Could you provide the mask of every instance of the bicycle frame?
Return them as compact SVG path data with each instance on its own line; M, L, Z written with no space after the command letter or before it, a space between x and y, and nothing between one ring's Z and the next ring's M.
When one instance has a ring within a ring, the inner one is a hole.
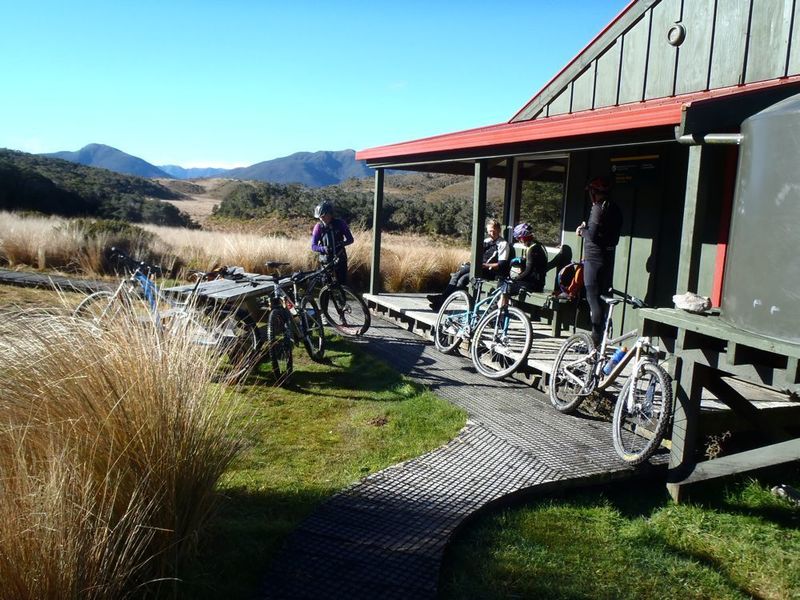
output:
M650 344L650 338L645 336L639 336L638 330L632 330L614 338L610 338L613 322L612 318L614 306L623 300L616 299L608 302L608 310L603 337L600 347L587 355L583 358L569 365L573 366L590 361L594 362L592 369L592 380L595 384L590 388L602 391L609 387L617 378L634 358L634 373L640 368L641 363L649 360L648 355L657 349ZM608 375L603 372L607 362L603 359L607 356L607 351L625 341L636 338L633 345L623 356ZM577 384L582 385L584 381L567 368L564 375Z

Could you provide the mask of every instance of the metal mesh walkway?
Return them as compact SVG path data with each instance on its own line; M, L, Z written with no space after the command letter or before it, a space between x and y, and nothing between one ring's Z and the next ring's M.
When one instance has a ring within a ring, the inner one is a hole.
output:
M327 501L296 530L266 576L265 598L436 598L441 556L451 536L464 519L501 497L520 491L541 492L630 476L633 472L617 458L612 446L609 423L562 415L553 410L546 398L518 381L491 381L477 374L466 357L441 355L430 343L386 321L377 318L360 343L369 352L385 360L396 369L469 412L470 421L455 440L429 453L372 475Z

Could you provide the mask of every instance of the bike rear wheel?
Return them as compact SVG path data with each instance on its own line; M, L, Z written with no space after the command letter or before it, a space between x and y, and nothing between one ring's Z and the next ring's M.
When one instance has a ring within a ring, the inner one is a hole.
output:
M74 317L88 321L96 326L107 325L120 318L130 319L140 324L145 324L149 326L159 324L157 319L158 311L143 298L125 288L113 292L105 290L92 293L81 301L72 313Z
M324 326L322 320L322 314L315 300L309 297L302 299L298 308L301 327L301 331L303 335L303 343L310 358L315 361L320 361L324 358L325 344L325 337Z
M434 327L434 340L436 348L442 353L451 353L461 344L462 340L469 340L469 335L467 329L473 307L471 298L464 290L459 290L452 293L441 306Z
M664 369L654 362L643 362L630 377L620 393L615 407L612 424L613 440L615 449L621 458L631 464L639 464L649 459L659 447L665 435L672 413L673 401L671 379ZM633 398L628 397L632 392Z
M496 308L483 317L476 327L470 350L473 363L478 372L491 379L499 379L515 372L526 359L530 350L532 338L532 332L529 319L521 310L515 307Z
M590 336L582 332L574 335L567 339L560 349L553 364L549 385L549 396L551 403L558 411L568 414L575 412L587 394L594 366L594 362L591 358L594 346Z
M291 332L291 314L283 306L271 310L268 317L267 338L267 353L270 359L274 376L279 384L284 382L291 374L293 367L293 340Z
M349 336L359 336L366 332L371 323L371 317L367 306L363 299L346 286L342 285L335 285L324 288L320 294L319 303L327 322L335 328L339 333Z

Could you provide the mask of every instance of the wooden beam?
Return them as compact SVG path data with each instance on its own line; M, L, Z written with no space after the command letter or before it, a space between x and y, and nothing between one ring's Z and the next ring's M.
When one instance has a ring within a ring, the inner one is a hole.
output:
M794 439L731 455L699 463L694 468L688 476L672 485L684 486L690 484L748 471L793 461L800 460L800 439Z
M378 168L375 172L374 205L373 212L373 229L372 233L373 239L372 255L369 290L371 295L380 293L381 284L380 269L381 235L381 228L383 220L384 178L384 169Z
M474 176L474 183L471 250L471 268L470 275L474 277L479 274L482 262L484 233L486 217L487 183L488 181L488 161L484 159L475 161Z

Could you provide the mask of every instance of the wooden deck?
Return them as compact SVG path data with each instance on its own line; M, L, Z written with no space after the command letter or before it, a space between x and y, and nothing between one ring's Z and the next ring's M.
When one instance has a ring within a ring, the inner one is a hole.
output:
M430 340L437 315L436 311L431 310L425 294L417 293L378 294L364 294L364 299L372 310L401 324L408 330ZM526 368L520 369L522 378L541 386L544 382L543 377L550 374L555 357L565 338L553 338L551 325L532 320L533 340Z

